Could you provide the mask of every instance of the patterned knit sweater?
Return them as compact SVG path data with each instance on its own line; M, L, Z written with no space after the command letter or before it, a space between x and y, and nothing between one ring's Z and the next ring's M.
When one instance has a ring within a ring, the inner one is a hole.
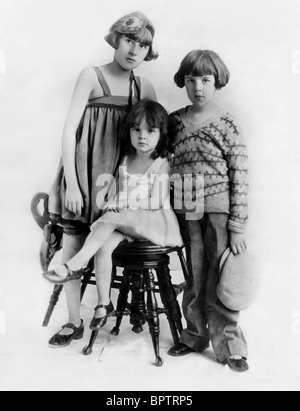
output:
M188 108L184 108L170 114L170 136L173 148L172 174L190 174L195 175L200 174L204 176L204 213L229 213L229 230L240 233L245 231L248 215L248 187L247 148L236 123L231 114L220 111L208 121L195 125L189 122L186 115ZM196 188L193 187L192 201L196 201ZM175 211L180 213L180 209Z

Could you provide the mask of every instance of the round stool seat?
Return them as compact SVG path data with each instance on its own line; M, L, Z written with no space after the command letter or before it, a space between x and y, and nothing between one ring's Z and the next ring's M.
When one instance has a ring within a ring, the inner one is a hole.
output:
M154 268L162 266L168 265L170 260L168 254L178 249L170 247L161 247L154 244L148 241L137 241L131 242L123 241L117 248L112 255L112 259L115 266L124 267L131 269L141 269Z
M153 255L170 253L177 250L177 247L163 247L156 245L149 241L145 240L138 240L131 242L125 241L120 244L114 252L114 255Z

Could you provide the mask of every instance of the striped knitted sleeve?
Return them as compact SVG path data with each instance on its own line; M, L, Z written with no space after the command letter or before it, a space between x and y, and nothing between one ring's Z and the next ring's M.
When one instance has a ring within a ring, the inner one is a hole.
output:
M176 122L175 118L176 114L176 111L175 113L171 113L169 116L168 131L168 141L169 139L168 150L170 154L173 154L174 152L174 143L176 131L175 132Z
M230 182L230 211L229 230L239 233L243 233L246 228L248 217L248 190L249 186L248 179L248 157L246 144L244 139L235 120L230 116L224 119L226 123L226 142L227 144L226 157Z

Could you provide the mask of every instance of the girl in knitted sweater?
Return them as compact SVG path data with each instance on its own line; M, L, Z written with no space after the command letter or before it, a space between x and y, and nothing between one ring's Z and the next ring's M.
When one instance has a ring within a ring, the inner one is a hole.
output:
M175 356L185 355L194 351L201 352L208 348L210 340L219 361L225 363L234 371L248 371L246 341L238 324L239 312L234 312L225 307L219 300L217 294L217 285L219 281L219 266L222 255L229 246L234 254L243 253L247 247L246 241L247 203L248 184L247 153L246 146L236 122L231 114L219 108L215 101L216 92L228 84L230 74L225 64L215 52L207 50L197 50L188 54L182 62L179 70L174 77L178 87L185 87L192 105L170 114L170 137L172 141L173 160L172 173L180 176L193 175L193 182L197 176L202 176L203 186L201 191L195 184L192 188L192 202L197 205L197 213L191 213L190 207L178 207L178 190L175 189L175 201L174 208L177 213L187 253L190 275L184 294L183 309L188 327L182 332L180 344L171 348L169 354ZM185 195L179 194L181 200ZM199 203L201 210L199 214Z

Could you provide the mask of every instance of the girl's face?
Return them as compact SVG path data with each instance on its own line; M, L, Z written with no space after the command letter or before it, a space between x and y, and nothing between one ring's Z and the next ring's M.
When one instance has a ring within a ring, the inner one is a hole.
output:
M185 84L188 96L190 100L196 108L202 109L209 105L214 99L217 91L215 87L215 79L213 75L198 76L194 76L190 75L185 77Z
M118 48L115 53L115 58L119 65L125 70L131 71L137 68L145 59L149 51L149 46L144 45L129 38L125 36L121 36L119 40L119 44Z
M133 127L130 130L131 143L138 153L143 154L147 154L151 155L154 151L160 139L160 128L153 128L149 126L145 119L143 119L140 124Z

